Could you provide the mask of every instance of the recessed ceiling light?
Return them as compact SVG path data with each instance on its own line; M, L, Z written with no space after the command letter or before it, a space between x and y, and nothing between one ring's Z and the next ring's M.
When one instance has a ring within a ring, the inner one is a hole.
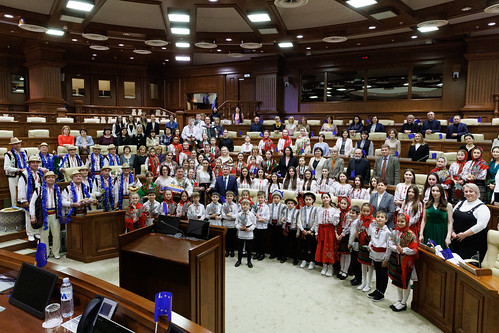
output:
M419 37L416 35L411 36L412 39L416 39Z
M130 56L130 60L134 60L134 57L132 56Z
M94 53L94 54L91 55L94 57L96 57L98 55Z
M78 40L75 38L72 39L73 42L77 42Z
M278 31L275 27L272 27L268 28L264 28L258 29L261 34L277 34L278 32Z
M209 0L209 2L215 3L219 1L217 0Z
M169 59L165 59L166 62L169 62Z
M14 16L10 14L4 14L5 19L6 18L10 18L10 19L14 18Z
M310 47L306 47L307 50L310 50L312 48Z
M166 50L166 47L163 47L160 49L165 50Z
M177 55L175 58L177 61L186 62L190 61L191 60L190 56L183 56Z
M303 35L297 35L296 38L301 39L303 38Z
M69 8L73 9L87 12L91 11L94 7L94 2L90 0L69 0L67 3L66 7Z
M64 35L64 31L63 31L59 29L49 28L46 32L46 34L54 36L62 36Z
M177 42L175 43L176 47L181 48L188 48L190 47L190 43L186 42Z
M226 38L227 43L228 42L231 42L233 40L230 38Z
M278 43L278 46L282 48L289 48L293 47L293 43L289 42L282 42Z
M375 0L348 0L347 3L349 5L355 8L359 8L375 4L378 2Z
M258 12L260 13L256 13L248 14L247 16L250 21L254 23L261 22L267 22L271 21L271 19L268 13L262 12Z
M123 47L124 45L125 44L122 43L118 44L118 46Z
M487 26L493 26L497 23L493 22L491 22L487 24L489 25Z
M370 31L371 30L376 29L376 26L369 26Z
M493 0L490 0L486 2L486 6L487 6L484 10L484 12L490 14L494 14L499 13L499 4L498 2Z
M317 96L313 95L315 96L311 96L308 98L312 99L316 99L319 97Z
M221 49L217 49L217 52L221 52L222 50Z
M424 33L429 32L435 31L439 30L439 28L435 26L427 26L423 27L419 27L417 28L419 31Z
M171 27L171 32L172 34L181 35L189 35L190 33L190 29L186 27Z
M461 11L466 12L464 11L468 11L472 9L472 7L465 7L461 8Z
M188 13L180 12L173 12L168 14L168 17L171 22L178 22L189 23L190 21L190 17Z

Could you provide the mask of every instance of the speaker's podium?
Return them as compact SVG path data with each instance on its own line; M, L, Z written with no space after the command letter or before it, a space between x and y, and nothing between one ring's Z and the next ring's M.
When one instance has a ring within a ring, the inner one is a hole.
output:
M211 227L209 239L204 240L181 238L153 232L153 225L119 236L119 255L120 287L131 291L150 300L154 300L155 294L161 291L168 291L173 293L173 311L174 311L214 332L220 333L224 332L225 292L225 235L226 229L222 227ZM186 230L187 223L181 223L180 229Z
M125 211L122 210L118 211L89 213L83 216L72 216L71 221L66 224L67 258L78 260L86 263L115 257L119 255L119 249L118 236L125 231L124 225Z

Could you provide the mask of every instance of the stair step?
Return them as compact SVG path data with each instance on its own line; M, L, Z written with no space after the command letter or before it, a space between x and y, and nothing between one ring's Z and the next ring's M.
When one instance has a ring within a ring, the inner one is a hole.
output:
M31 248L31 249L36 248L36 243L35 241L31 242L27 241L23 241L15 244L3 247L1 248L4 250L14 252L20 250Z
M0 249L4 249L10 246L26 242L27 239L14 239L10 240L0 243Z
M31 256L33 256L34 257L36 253L36 249L26 248L24 249L23 249L15 251L15 253Z
M10 232L6 233L2 232L0 234L0 243L15 239L26 238L26 232L25 230L21 230L21 231Z

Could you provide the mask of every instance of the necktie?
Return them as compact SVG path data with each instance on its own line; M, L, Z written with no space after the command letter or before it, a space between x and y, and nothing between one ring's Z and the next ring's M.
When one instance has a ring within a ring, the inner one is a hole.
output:
M227 187L227 177L224 177L224 188L226 191Z
M387 164L386 157L383 157L383 161L382 165L381 176L382 179L385 179L386 167Z

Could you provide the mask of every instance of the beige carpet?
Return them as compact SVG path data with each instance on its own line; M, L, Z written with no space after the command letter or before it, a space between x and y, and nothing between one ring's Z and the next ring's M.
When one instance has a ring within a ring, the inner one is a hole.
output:
M293 266L290 259L284 265L275 260L253 261L254 267L249 269L244 258L241 267L234 268L235 258L228 258L226 262L226 333L275 332L340 332L344 333L357 332L390 332L402 330L406 333L419 332L439 332L441 331L419 315L409 309L405 312L395 313L389 309L389 305L396 302L396 290L390 283L388 287L385 300L377 303L372 302L366 294L350 286L349 279L342 281L334 277L325 277L320 275L320 266L313 271ZM70 267L118 285L119 278L117 258L86 264L63 257L59 260L49 259L63 266Z

